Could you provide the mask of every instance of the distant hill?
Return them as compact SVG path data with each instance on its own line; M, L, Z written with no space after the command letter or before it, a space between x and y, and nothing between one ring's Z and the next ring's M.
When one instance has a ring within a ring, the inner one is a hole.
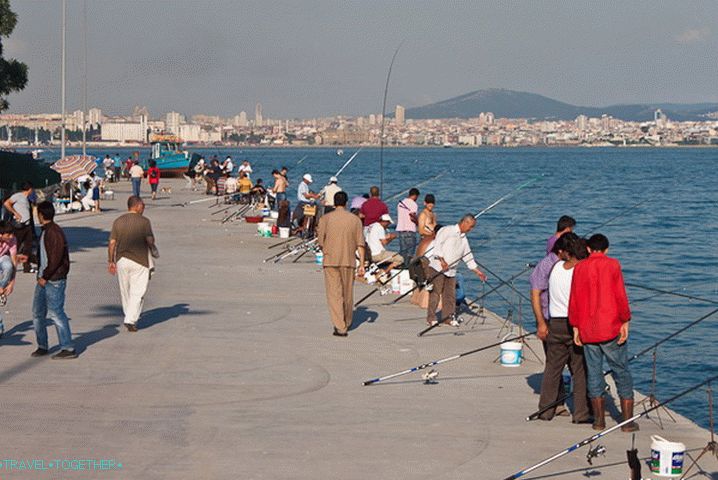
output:
M406 109L405 118L421 119L434 118L465 118L478 117L481 112L493 112L497 118L522 118L571 120L582 114L592 117L599 117L604 114L628 121L646 121L653 120L654 111L659 108L671 119L679 121L688 120L706 120L705 114L718 111L718 103L680 104L664 103L650 104L616 105L604 107L586 107L573 105L536 94L502 89L484 89L424 106Z

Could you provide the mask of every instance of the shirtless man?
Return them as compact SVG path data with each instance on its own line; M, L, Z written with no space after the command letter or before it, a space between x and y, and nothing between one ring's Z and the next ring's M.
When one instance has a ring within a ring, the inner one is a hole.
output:
M418 231L422 238L434 235L436 224L436 215L433 210L435 205L435 198L433 194L426 194L424 201L425 207L418 217Z
M274 184L270 190L275 194L275 205L274 203L275 210L278 210L280 201L287 200L286 190L288 185L287 178L277 170L273 170L272 174L274 178Z

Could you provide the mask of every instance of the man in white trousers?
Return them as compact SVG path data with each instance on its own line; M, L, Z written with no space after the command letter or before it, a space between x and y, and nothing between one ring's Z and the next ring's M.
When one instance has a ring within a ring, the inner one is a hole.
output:
M129 332L137 332L137 322L142 310L145 295L149 284L152 258L159 258L150 221L143 214L145 207L144 202L137 196L131 196L128 200L128 212L115 220L112 227L108 249L108 270L111 275L117 274L119 282L124 318L124 325Z

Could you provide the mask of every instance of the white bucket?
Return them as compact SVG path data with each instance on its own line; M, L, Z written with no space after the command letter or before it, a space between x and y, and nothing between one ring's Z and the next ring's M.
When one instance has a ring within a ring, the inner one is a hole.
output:
M283 239L285 239L289 238L290 230L288 227L279 227L279 237Z
M652 441L651 448L651 455L650 468L651 472L658 476L665 477L679 477L683 475L683 464L686 447L683 443L675 442L671 442L657 435L650 436Z
M522 354L523 344L520 342L509 341L501 344L500 357L500 362L503 367L519 367L522 362ZM509 337L507 335L504 339Z
M401 286L401 278L400 280L401 275L400 270L392 269L389 274L391 278L391 289L393 294L400 294Z
M403 295L415 288L415 282L411 279L408 269L404 269L399 276L400 283L399 294Z
M274 219L278 219L278 211L271 211L270 214L270 218Z
M257 224L257 229L260 236L263 236L265 233L270 227L269 228L269 223L265 222L261 222Z

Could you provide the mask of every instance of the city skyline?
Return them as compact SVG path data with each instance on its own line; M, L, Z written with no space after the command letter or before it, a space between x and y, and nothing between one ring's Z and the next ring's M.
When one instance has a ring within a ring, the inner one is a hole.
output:
M229 117L252 110L261 102L265 118L302 118L379 113L388 64L395 47L404 40L392 74L387 105L401 105L408 109L483 88L497 87L533 92L578 105L597 106L625 103L677 102L718 102L715 86L717 36L706 19L718 13L718 5L708 2L692 2L690 10L680 3L662 4L660 8L649 2L634 2L617 10L609 4L541 2L528 4L377 2L362 3L360 8L336 2L177 2L134 2L88 1L88 104L113 114L130 114L134 105L146 105L153 116L175 110L187 115L209 113ZM25 91L10 95L10 113L59 112L59 1L17 2L11 3L18 15L18 28L4 43L6 55L29 63L29 82ZM81 108L82 1L68 1L68 112Z

